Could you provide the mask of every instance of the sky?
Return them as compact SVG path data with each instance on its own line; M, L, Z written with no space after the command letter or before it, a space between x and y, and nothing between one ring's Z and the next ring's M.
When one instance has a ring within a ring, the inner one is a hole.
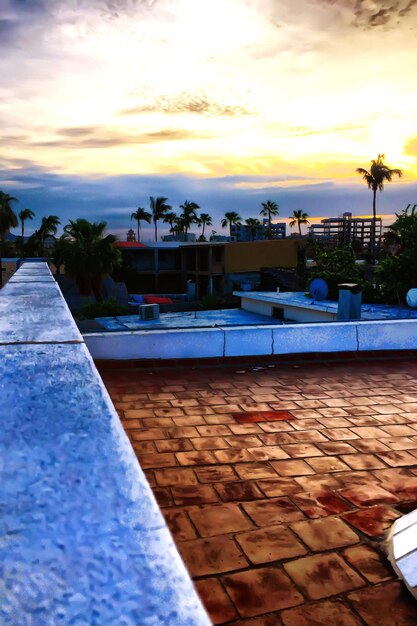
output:
M186 200L196 202L213 217L213 229L221 233L220 220L226 211L237 211L243 219L258 216L262 201L277 201L282 219L301 208L314 222L323 216L340 215L346 210L362 216L372 212L372 195L354 169L365 167L382 152L389 166L402 169L405 175L378 194L378 210L388 222L396 212L417 201L417 73L414 69L417 58L417 0L171 0L0 0L0 189L19 199L16 210L29 207L37 216L26 228L28 235L46 214L58 215L63 224L80 216L92 221L107 220L109 230L124 238L132 223L129 216L138 207L149 208L149 196L165 195L175 211ZM143 238L153 238L153 228L145 228Z

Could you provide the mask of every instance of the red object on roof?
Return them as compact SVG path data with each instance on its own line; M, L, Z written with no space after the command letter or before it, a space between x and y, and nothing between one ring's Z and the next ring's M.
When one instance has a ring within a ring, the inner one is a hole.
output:
M156 296L150 295L146 295L145 294L144 299L147 304L172 304L173 300L171 298L167 297Z
M147 247L145 244L138 242L117 241L114 245L119 248L125 248L129 249L142 248Z

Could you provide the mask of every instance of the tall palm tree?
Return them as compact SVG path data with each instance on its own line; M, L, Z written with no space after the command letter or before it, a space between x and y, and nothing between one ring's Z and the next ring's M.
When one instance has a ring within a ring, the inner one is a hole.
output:
M205 227L208 226L212 225L212 219L210 215L206 213L201 213L199 217L199 223L198 221L199 226L203 225L203 228L201 237L204 241L205 239L204 235L205 231Z
M62 261L65 266L65 274L75 279L82 295L90 295L92 292L99 303L103 300L102 294L103 282L104 277L112 272L114 267L119 266L121 261L120 251L114 245L116 237L112 235L103 236L107 225L106 222L91 223L84 219L78 219L74 221L70 220L69 224L64 227L64 235L67 241L67 247L61 245Z
M372 261L374 264L375 258L375 249L376 209L376 192L384 190L384 182L392 182L393 175L395 175L401 178L403 173L401 169L390 168L384 163L385 155L379 153L377 159L371 161L371 167L369 171L363 168L357 168L356 172L361 175L367 184L368 188L372 190L373 196L373 219L371 237L371 247Z
M273 201L269 200L264 203L261 203L263 208L261 209L260 213L263 217L267 217L268 221L268 235L269 239L272 239L272 222L271 220L272 216L276 216L279 215L279 205Z
M251 236L251 241L253 241L255 237L256 233L256 232L260 227L261 226L260 221L256 218L247 218L244 223L248 226Z
M300 238L302 237L301 230L301 225L304 224L309 224L309 220L308 219L309 215L301 210L294 210L289 223L290 227L298 226L299 234Z
M45 240L47 236L52 235L56 235L60 221L59 217L54 215L49 215L51 216L43 217L42 220L41 225L37 232L40 242L42 253L44 256L45 252Z
M4 245L6 236L9 230L18 226L18 219L11 206L11 203L17 201L17 199L4 192L0 191L0 287L2 284L2 265L1 258L4 253Z
M178 218L176 214L173 212L169 212L165 214L163 218L163 222L169 224L170 228L169 232L175 237L175 233L177 232L177 228L173 226L176 224Z
M232 225L239 225L241 222L241 218L237 212L231 211L232 212L227 212L225 213L225 217L221 220L221 224L223 228L226 228L228 224L229 226L229 230L230 240L232 237Z
M167 212L171 210L172 207L166 203L167 199L166 197L157 197L155 198L151 196L150 199L150 205L152 217L154 223L155 237L155 242L157 242L157 222L162 219Z
M19 212L18 216L21 222L21 236L23 241L24 235L24 222L27 220L32 220L35 215L35 213L31 210L27 208Z
M198 223L198 219L197 212L200 208L198 204L194 202L190 202L186 200L180 207L182 209L182 213L179 217L182 219L184 231L184 240L187 241L188 239L188 231L193 223Z
M137 221L137 241L140 242L141 222L142 221L146 221L144 222L150 223L152 215L143 208L139 207L136 211L131 214L131 221L132 219Z

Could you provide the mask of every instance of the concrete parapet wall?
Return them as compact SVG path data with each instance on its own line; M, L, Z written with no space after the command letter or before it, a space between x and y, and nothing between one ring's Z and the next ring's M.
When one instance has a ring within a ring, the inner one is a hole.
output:
M71 317L59 289L45 264L23 264L0 293L0 489L1 521L0 559L2 572L0 590L0 624L22 626L96 625L101 626L209 626L210 622L199 600L143 473L86 346Z
M110 332L85 334L84 339L94 359L124 360L160 359L215 358L258 355L276 355L285 354L338 352L384 350L404 350L417 348L417 319L411 320L397 320L346 322L322 322L274 325L250 326L183 329L152 331Z

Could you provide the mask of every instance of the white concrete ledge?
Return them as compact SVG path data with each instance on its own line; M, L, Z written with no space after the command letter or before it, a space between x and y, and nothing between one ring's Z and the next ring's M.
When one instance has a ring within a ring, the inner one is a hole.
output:
M88 333L83 336L94 359L125 360L205 358L272 355L306 353L344 352L417 349L417 319L411 320L396 320L348 322L322 322L293 324L208 328L168 329L153 331Z

